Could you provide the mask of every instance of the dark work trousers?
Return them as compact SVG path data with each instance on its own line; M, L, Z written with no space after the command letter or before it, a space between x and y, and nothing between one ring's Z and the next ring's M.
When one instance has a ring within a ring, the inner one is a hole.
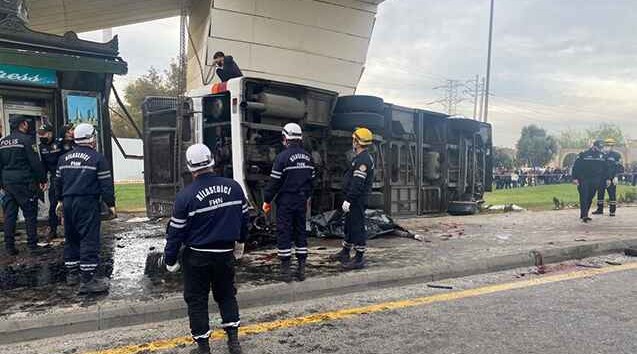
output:
M595 180L581 180L579 184L578 189L580 204L580 218L588 217L591 205L597 191L599 187L599 182Z
M29 248L37 248L37 216L38 204L37 191L35 185L25 183L23 184L8 184L3 187L6 194L3 207L4 213L4 223L5 245L7 249L15 248L15 238L14 234L18 215L18 209L22 210L25 222Z
M350 210L345 217L345 237L343 245L346 248L354 248L356 252L364 253L366 249L367 233L365 226L365 203L361 202L352 202L350 206Z
M617 187L615 184L611 184L611 185L607 187L607 189L609 197L609 210L612 215L616 212L617 202Z
M278 256L282 259L289 259L292 254L292 245L295 244L295 252L298 259L307 259L308 249L306 223L306 215L307 199L304 195L282 194L276 198L277 214L277 238Z
M65 238L64 259L67 270L74 270L79 266L82 273L82 281L88 281L93 276L99 263L101 218L100 220L100 201L99 196L68 196L63 199L64 230Z
M56 212L57 200L55 190L55 176L50 176L48 193L49 207L48 219L51 232L56 232L57 228L59 224L59 220Z
M598 211L602 211L604 207L605 195L607 187L606 185L606 181L603 181L599 186L597 192L597 207Z
M239 327L240 323L239 313L234 282L235 275L234 256L232 252L219 253L196 251L186 248L183 255L184 281L184 299L187 304L191 331L194 340L209 338L210 332L208 305L209 293L212 287L213 298L218 305L222 321L221 328Z

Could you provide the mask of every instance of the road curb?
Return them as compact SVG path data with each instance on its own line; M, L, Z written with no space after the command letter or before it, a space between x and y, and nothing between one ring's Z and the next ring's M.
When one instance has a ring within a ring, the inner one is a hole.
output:
M536 265L536 253L540 253L545 264L614 253L630 247L637 247L637 239L593 243L564 247L553 247L482 259L443 263L430 266L416 266L401 268L355 272L324 278L311 278L301 283L284 284L280 283L267 285L249 289L241 289L238 298L241 308L247 308L285 303L333 295L404 285L442 280ZM103 306L99 305L71 313L46 315L31 319L6 320L0 323L0 344L6 344L65 335L183 318L187 316L186 306L180 295L156 301Z

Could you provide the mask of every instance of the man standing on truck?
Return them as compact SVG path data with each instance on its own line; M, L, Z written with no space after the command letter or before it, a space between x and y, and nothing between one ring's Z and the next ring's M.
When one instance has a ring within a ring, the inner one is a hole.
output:
M227 56L222 52L218 50L213 57L214 63L216 67L216 73L219 78L221 82L225 82L231 79L243 76L242 72L237 64L234 60L232 56Z
M371 191L374 177L374 161L367 148L372 144L373 138L372 132L366 128L357 128L353 134L353 148L356 155L355 156L350 167L345 176L343 184L343 191L345 199L342 205L342 210L346 213L345 220L345 238L341 251L330 257L332 260L340 261L345 270L360 269L365 268L364 254L366 250L367 233L365 227L365 210L368 196ZM353 260L349 260L352 247L355 251L355 256Z
M185 246L181 262L184 268L184 298L188 306L191 334L198 347L190 353L197 354L210 354L209 338L211 334L208 310L209 291L212 287L213 297L219 307L222 321L221 326L227 333L229 353L234 354L241 354L241 349L238 338L238 330L240 323L239 312L234 284L235 272L235 259L239 259L243 256L244 244L248 236L249 206L241 186L234 180L214 175L213 168L215 163L209 148L203 144L196 144L189 147L186 152L187 166L193 177L193 182L178 193L175 199L174 207L167 231L167 240L164 253L166 267L171 273L180 270L179 255L181 247Z
M615 217L617 202L617 186L619 182L618 174L624 173L624 168L622 164L621 156L618 152L613 150L616 143L615 139L609 138L604 141L604 152L606 160L606 170L607 174L600 185L597 194L597 210L591 214L599 215L603 214L605 195L606 190L608 190L609 200L609 212L611 217Z
M574 164L572 172L573 181L577 186L579 195L580 207L580 218L582 222L586 223L592 220L589 216L590 207L595 194L606 175L606 158L602 151L603 143L601 140L596 140L591 148L579 154L577 159Z
M11 255L17 255L18 251L15 246L15 239L14 235L18 214L18 208L22 210L25 219L28 247L33 254L39 254L42 250L37 244L38 189L47 190L46 177L37 151L37 147L32 137L34 122L31 118L21 115L12 115L9 120L12 133L0 140L0 168L2 195L2 205L4 212L4 233L6 250Z
M305 280L305 267L308 254L307 242L306 217L307 201L311 196L313 188L312 182L315 176L315 168L311 157L302 147L302 129L297 123L287 123L282 130L283 145L287 148L277 155L271 171L270 180L264 192L264 202L262 209L267 215L271 210L271 204L276 196L277 214L277 238L278 256L281 262L280 279L288 283L292 280L291 269L292 244L294 243L296 257L298 261L297 278L300 282Z
M64 216L64 230L65 236L64 259L67 272L66 281L69 286L80 284L79 294L95 294L108 291L109 285L108 279L97 276L97 269L99 264L101 217L101 206L103 201L109 208L112 215L116 215L115 208L115 199L113 179L109 164L104 156L96 150L96 130L91 124L81 123L75 128L74 133L75 148L60 157L56 174L56 194L58 201L56 208L57 216Z
M55 179L59 157L63 154L61 144L54 139L53 126L48 123L43 123L38 130L38 136L40 140L39 148L45 175L49 175L49 185L50 187L48 197L50 205L49 206L48 220L49 224L49 232L47 238L48 242L57 237L57 229L59 221L55 211L57 200L55 192Z

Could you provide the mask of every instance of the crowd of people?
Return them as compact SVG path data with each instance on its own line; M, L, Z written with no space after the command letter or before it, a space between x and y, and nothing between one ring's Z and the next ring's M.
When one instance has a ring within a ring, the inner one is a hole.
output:
M506 189L527 187L543 185L566 183L570 183L571 180L570 171L563 169L555 168L533 169L520 169L512 170L501 168L496 168L494 172L493 181L495 189Z

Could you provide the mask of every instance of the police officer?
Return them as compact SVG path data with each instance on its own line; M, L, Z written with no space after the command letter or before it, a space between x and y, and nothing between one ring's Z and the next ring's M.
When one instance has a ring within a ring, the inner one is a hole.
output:
M281 262L281 280L291 282L291 266L292 246L294 242L295 248L295 254L298 262L297 277L299 281L305 280L305 267L308 254L307 242L306 219L307 201L311 196L313 187L312 182L315 176L315 168L311 156L302 148L302 129L297 123L289 123L284 126L282 133L283 143L286 149L277 155L271 171L271 179L264 192L264 203L262 209L267 215L271 210L271 204L276 196L277 214L277 238L278 256Z
M611 217L615 216L617 203L616 199L617 197L618 174L623 173L624 169L622 162L621 155L616 151L613 150L616 143L615 139L609 138L604 141L604 151L606 162L606 170L607 174L606 177L601 184L598 190L597 209L593 214L599 215L603 214L605 194L606 190L608 190L609 200L609 212Z
M47 188L45 174L37 152L37 148L31 134L33 133L34 123L30 118L20 115L10 117L11 134L0 140L0 171L3 191L5 195L3 199L5 248L10 255L17 255L14 232L18 215L18 207L22 210L25 221L28 240L28 247L33 254L41 253L42 249L38 248L37 241L37 226L38 188L43 190Z
M345 199L342 205L342 210L346 213L345 220L345 237L342 250L336 254L331 256L331 260L338 260L343 264L343 268L347 270L364 268L365 264L364 259L364 254L366 250L367 233L365 227L365 220L364 215L368 196L371 191L374 177L374 164L373 159L367 149L372 143L373 136L371 131L366 128L357 128L353 134L353 148L356 155L355 156L350 167L345 176L343 190ZM355 251L355 258L350 261L350 252L353 247Z
M245 242L248 233L249 207L241 186L233 180L213 175L214 160L210 149L202 144L194 144L186 150L187 166L193 176L193 182L178 193L175 200L173 213L168 226L164 258L168 271L175 272L180 268L178 257L181 246L185 246L182 258L184 270L184 298L187 304L192 337L199 347L191 352L197 354L210 354L209 338L211 333L209 325L208 304L209 291L212 287L213 297L219 307L222 320L221 326L226 331L228 338L228 347L231 354L242 353L238 338L238 328L240 323L234 278L235 274L234 261L242 256Z
M74 127L75 126L71 123L63 125L60 135L56 140L56 141L61 148L63 154L72 150L75 146L73 131Z
M60 143L54 139L53 132L53 126L47 123L43 123L38 130L38 134L40 141L39 148L45 175L48 174L49 178L49 186L52 187L48 190L49 208L48 220L49 222L49 228L48 241L57 237L57 229L59 222L55 209L56 209L57 200L55 192L55 179L58 162L59 157L62 155L62 147Z
M99 263L101 219L100 214L102 200L110 209L111 213L115 215L115 201L113 179L109 165L104 156L96 150L96 129L90 124L82 123L77 126L74 131L75 148L60 158L56 175L56 194L58 201L56 209L58 216L64 215L65 248L64 253L64 258L67 271L67 284L71 286L81 283L79 290L79 294L87 294L106 292L109 286L108 279L96 276L97 267Z
M592 220L588 214L594 197L601 183L605 180L606 172L606 159L604 153L602 152L603 144L602 140L596 140L590 149L580 153L573 166L572 174L574 183L577 184L580 202L580 217L581 221L586 223Z

